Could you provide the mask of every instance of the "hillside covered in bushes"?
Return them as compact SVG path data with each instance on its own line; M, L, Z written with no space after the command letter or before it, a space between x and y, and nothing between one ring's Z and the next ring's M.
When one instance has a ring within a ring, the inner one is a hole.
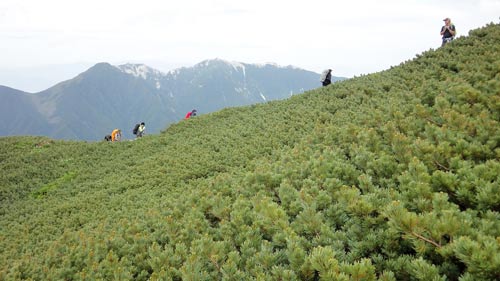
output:
M499 280L500 273L500 25L491 24L436 50L430 50L389 70L348 80L292 97L288 100L224 110L182 121L169 127L159 135L149 135L139 140L116 143L93 143L57 141L39 137L0 138L0 280L383 280Z

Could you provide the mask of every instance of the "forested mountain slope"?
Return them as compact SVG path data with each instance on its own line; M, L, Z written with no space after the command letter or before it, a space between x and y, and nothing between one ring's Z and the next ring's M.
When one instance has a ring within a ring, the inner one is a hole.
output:
M0 136L44 136L57 139L94 141L101 140L115 128L121 128L124 138L133 138L132 129L137 122L146 122L148 133L157 134L168 125L177 122L193 109L197 109L199 115L217 111L227 107L241 106L287 98L291 96L320 86L319 74L291 66L284 67L271 64L259 65L225 61L220 59L204 60L192 67L185 67L164 73L142 64L127 64L116 66L106 63L99 63L74 78L60 83L41 92L30 94L0 85L0 100L6 101L0 104L0 116L4 122L0 123ZM332 77L332 82L345 79L338 77Z
M344 81L285 100L245 107L228 109L179 122L160 134L122 143L65 142L31 137L0 139L0 280L250 280L458 280L494 280L500 278L500 43L500 26L495 24L471 32L467 38L460 38L442 48L425 52L417 58L386 71Z

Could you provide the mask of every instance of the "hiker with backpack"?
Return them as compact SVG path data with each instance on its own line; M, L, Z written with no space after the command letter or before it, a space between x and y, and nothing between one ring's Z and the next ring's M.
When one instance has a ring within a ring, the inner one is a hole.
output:
M323 86L327 86L327 85L331 84L331 75L332 69L328 69L324 71L323 70L322 76L321 74L320 81L321 81Z
M122 136L121 131L120 129L114 129L111 134L111 140L112 142L119 141L120 141Z
M187 113L185 117L185 119L189 119L191 117L197 116L196 115L197 110L195 109L191 110L193 111Z
M450 18L446 18L443 20L445 23L445 25L441 28L441 32L440 33L442 37L442 45L440 46L444 46L447 43L451 42L453 40L456 33L456 31L455 27L451 22Z
M145 133L145 123L143 122L139 123L141 124L136 124L133 130L133 134L136 135L137 138L142 137Z

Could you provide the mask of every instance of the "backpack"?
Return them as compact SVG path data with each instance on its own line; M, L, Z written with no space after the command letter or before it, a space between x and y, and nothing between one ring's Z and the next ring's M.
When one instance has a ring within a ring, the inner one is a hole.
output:
M320 82L324 82L326 79L328 75L329 71L328 69L324 71L323 72L320 77Z
M136 135L138 131L140 124L136 124L133 130L133 134Z

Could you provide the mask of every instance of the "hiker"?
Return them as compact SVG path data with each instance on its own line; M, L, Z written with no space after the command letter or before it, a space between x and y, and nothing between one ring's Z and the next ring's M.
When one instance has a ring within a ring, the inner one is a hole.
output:
M331 75L332 69L328 69L324 71L323 70L322 76L321 74L320 81L321 81L323 86L327 86L327 85L331 84Z
M145 127L145 123L143 122L136 124L133 130L133 134L136 135L137 139L139 137L142 137L144 135Z
M114 129L111 134L111 141L113 142L122 140L121 139L121 130L117 129Z
M185 119L190 119L188 118L192 117L196 116L196 111L197 113L196 109L191 110L193 111L187 113L185 117Z
M109 141L113 140L112 139L111 135L106 135L104 138L104 140L109 142Z
M141 122L140 126L138 128L136 136L139 138L139 137L143 137L143 136L145 133L145 123L143 122Z
M445 25L441 28L441 32L440 33L442 36L442 45L440 46L444 46L447 43L451 42L453 40L456 33L456 31L455 27L451 22L450 18L446 18L443 20L445 23Z

